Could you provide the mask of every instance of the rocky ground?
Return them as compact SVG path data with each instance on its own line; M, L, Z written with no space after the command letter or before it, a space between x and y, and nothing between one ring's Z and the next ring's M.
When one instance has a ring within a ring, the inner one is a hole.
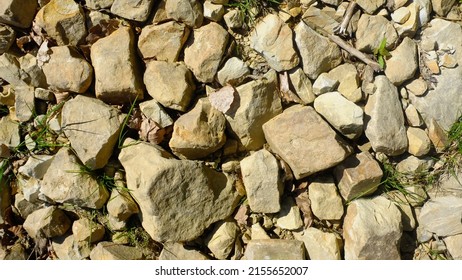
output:
M0 4L0 259L386 259L462 259L462 173L459 168L462 151L462 31L461 3L455 0L285 0L161 0L2 0Z

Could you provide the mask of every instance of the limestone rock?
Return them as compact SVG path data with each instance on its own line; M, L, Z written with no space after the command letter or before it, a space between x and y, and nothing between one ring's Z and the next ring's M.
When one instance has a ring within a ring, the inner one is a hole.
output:
M219 4L215 4L209 1L205 1L203 5L203 11L204 17L210 20L217 22L221 20L223 16L225 11L224 6Z
M398 38L397 33L392 23L382 16L378 15L374 16L363 14L360 19L358 23L358 29L356 35L357 39L356 44L356 48L364 52L373 53L374 49L378 48L382 40L386 37L386 48L390 50ZM375 32L371 32L372 29Z
M73 153L67 148L61 148L54 157L53 161L45 174L42 182L41 193L53 201L60 203L68 203L76 206L97 209L101 208L109 198L109 194L105 187L100 185L90 174L81 173L81 164Z
M365 109L365 134L370 141L375 152L382 152L389 156L393 156L401 154L406 151L408 144L404 122L404 116L396 88L389 80L386 76L376 76L374 84L376 88L374 94L369 96Z
M174 124L172 137L169 143L169 145L175 155L191 159L196 159L205 157L221 148L225 144L226 140L225 130L226 126L226 119L223 114L212 106L211 105L207 98L200 99L192 110L179 117Z
M61 46L57 47L52 47L49 61L43 65L43 71L46 77L47 82L50 88L54 90L67 92L68 91L79 93L84 93L91 86L93 75L93 68L76 50L68 46Z
M311 227L306 229L300 233L294 233L296 239L304 242L307 254L307 258L311 260L341 260L342 240L333 233L329 232L324 232L315 228Z
M326 72L341 64L342 59L339 47L328 39L320 35L302 21L294 28L296 44L300 53L303 70L311 79L316 79L321 73Z
M296 68L290 71L289 72L289 76L290 82L295 91L295 92L305 105L313 103L313 102L315 98L315 93L314 95L312 84L310 80L303 71L302 68Z
M111 13L124 18L131 20L142 22L146 21L148 18L155 1L153 0L114 0L111 9Z
M430 16L433 10L432 5L432 0L417 0L413 1L419 6L419 22L421 26L425 26L430 20ZM412 5L412 4L413 3L409 4Z
M108 8L113 4L115 0L86 0L86 4L88 8L97 10L101 9Z
M352 102L359 102L362 98L362 94L360 88L359 90L360 84L358 73L355 66L352 64L345 63L340 65L333 69L328 73L329 77L339 81L338 85L337 90L340 93L346 98Z
M72 224L72 229L74 240L78 242L83 241L91 243L95 243L103 239L105 232L104 226L86 218L81 218L77 220Z
M236 86L240 84L246 77L251 72L247 66L243 61L236 57L232 57L227 60L224 66L218 71L217 78L218 82L223 86L227 84Z
M0 55L8 51L10 47L11 47L15 40L16 36L14 29L7 25L0 24Z
M443 239L448 251L451 255L454 261L455 260L462 260L462 234L457 234L459 235L450 236L446 237Z
M342 199L339 194L336 186L332 177L328 176L329 177L319 177L314 180L309 186L308 190L311 203L311 208L313 213L318 219L323 220L340 220L344 213L344 209Z
M420 159L412 155L410 155L400 161L396 166L396 170L401 173L410 174L428 171L432 164L432 162L426 158Z
M228 39L228 34L226 30L217 23L212 22L198 29L194 29L187 43L184 52L184 61L187 67L193 72L195 76L200 82L207 83L212 82L220 64L221 59L225 51L225 49ZM210 38L215 38L211 42ZM172 2L176 0L168 0Z
M258 23L251 35L250 40L250 46L263 56L271 67L278 72L292 69L299 64L299 58L293 46L293 36L291 28L287 25L277 15L269 14Z
M29 157L26 163L18 169L18 173L37 179L41 180L48 169L53 159L53 156L47 155L34 155Z
M109 157L112 155L113 149L118 139L122 120L119 114L118 110L96 99L79 95L73 99L65 103L62 110L62 123L64 134L68 137L75 152L84 165L91 169L98 169L104 167L108 161Z
M405 87L409 92L417 96L421 96L425 94L426 93L428 88L427 84L423 79L419 78L420 79L415 79L406 84Z
M313 91L315 95L320 95L325 93L334 91L337 87L339 83L339 81L338 80L331 77L326 73L321 73L317 78L313 84Z
M403 24L394 24L394 26L400 38L401 37L406 37L413 38L418 28L423 25L419 20L419 18L422 12L423 8L419 5L418 5L417 1L414 1L407 6L407 8L410 12L409 17Z
M19 86L15 88L15 109L16 117L19 121L24 122L28 121L32 118L35 111L35 99L34 88L29 86Z
M138 206L131 196L129 192L123 189L112 189L111 195L107 204L107 210L109 215L115 218L120 221L125 221L131 216L136 213L139 213L139 209Z
M30 214L24 222L23 226L29 235L31 237L35 239L44 238L50 238L63 235L70 228L71 224L69 219L62 210L54 206L51 206L37 210Z
M45 30L48 36L52 37L60 45L69 45L76 46L82 43L87 35L85 20L85 16L82 8L74 0L52 0L40 9L35 19L37 25Z
M320 9L312 5L306 11L302 16L302 20L306 22L310 27L315 28L319 28L326 31L327 33L332 34L334 30L339 24L332 15L332 14L326 11L326 9Z
M207 227L213 223L228 217L233 212L238 200L238 196L234 191L233 182L224 175L204 166L198 162L186 160L178 160L174 159L159 147L145 143L133 144L134 140L129 139L124 142L125 148L120 152L119 159L126 171L127 187L132 190L131 194L140 206L142 225L154 240L161 242L168 241L190 241L200 236ZM150 165L149 169L143 168Z
M155 100L150 100L140 103L139 105L141 112L148 118L154 121L163 128L173 125L173 121L172 119L159 103Z
M450 144L447 133L446 133L434 119L431 119L428 125L428 136L431 141L437 152L443 152Z
M391 16L392 20L397 23L399 24L403 24L404 23L408 20L410 16L410 12L408 8L406 7L401 7L397 9L391 14Z
M420 115L420 114L414 106L413 104L409 104L406 109L405 111L405 115L406 119L408 125L414 127L419 127L423 125L424 123Z
M143 99L143 89L141 75L139 74L134 46L134 35L132 31L129 27L121 27L110 35L99 40L91 46L91 59L95 74L95 89L96 97L107 103L114 104L121 104Z
M91 251L90 256L90 260L140 260L144 259L144 255L138 248L117 244L110 242L99 242L97 246Z
M301 260L305 259L304 252L304 246L302 241L295 240L273 239L266 239L262 240L250 240L245 251L244 256L244 260Z
M269 152L263 149L262 149L243 159L240 164L242 175L242 179L245 187L249 205L253 212L268 213L275 213L280 211L280 199L283 189L282 183L280 178L278 162L276 158Z
M418 217L419 227L421 227L428 231L432 232L441 237L456 235L462 233L462 198L451 196L443 196L434 198L426 202L422 208L419 216Z
M291 197L286 197L282 199L280 211L276 215L277 220L276 224L280 229L295 230L300 228L304 225L300 214L300 210Z
M386 0L356 0L357 4L367 13L369 14L373 14L375 11L386 3Z
M229 11L223 16L223 18L228 28L235 29L240 28L242 27L244 23L244 19L240 10L236 9L233 9Z
M41 68L38 64L39 63L36 57L30 53L18 58L22 72L23 77L21 78L29 85L35 87L47 87L46 78Z
M448 13L454 4L455 4L456 0L431 0L432 4L433 11L438 15L442 17L445 17Z
M188 27L197 28L201 27L203 20L203 8L201 2L197 0L166 0L165 8L167 16L175 20L176 21L185 23ZM213 36L208 38L214 38Z
M423 156L429 153L431 147L430 140L425 131L421 129L413 127L409 127L407 130L408 144L409 142L408 148L408 152L413 155L416 156Z
M185 26L173 21L169 22L157 25L148 25L143 28L138 41L138 48L143 58L146 59L154 58L159 61L174 62L178 61L178 56L191 31Z
M162 61L151 61L147 63L147 67L144 76L144 83L149 94L157 101L165 107L185 112L192 98L193 92L195 88L192 75L186 66L182 63L170 63Z
M394 85L401 85L405 81L411 79L414 75L418 68L418 59L417 46L415 42L410 38L406 37L398 47L394 51L390 52L391 58L386 59L386 65L385 74Z
M227 112L226 117L231 131L234 135L247 150L257 150L261 148L265 142L265 137L261 126L275 116L281 113L282 109L281 101L278 94L277 85L277 76L274 71L270 71L258 80L251 81L236 88L238 94L239 106L235 111Z
M234 248L234 244L237 236L238 231L238 227L235 222L226 221L217 223L214 227L213 230L208 237L206 241L207 246L217 259L221 259L222 260L226 259Z
M338 131L349 139L354 139L360 136L363 131L363 109L345 98L339 92L329 92L317 97L314 102L314 109L321 115Z
M19 123L12 121L9 116L5 116L0 119L0 144L5 145L11 148L17 147L20 143L19 127Z
M33 0L3 0L0 4L0 22L6 24L21 28L26 28L30 27L38 6L37 1Z
M359 199L350 203L347 209L347 213L344 220L343 233L345 243L344 247L346 260L395 260L400 259L399 243L401 238L402 233L401 214L398 208L390 201L383 197L379 196L372 199Z
M258 223L251 225L251 240L267 239L271 239L268 235L263 227Z
M209 258L201 252L197 250L188 248L182 244L177 242L167 242L162 245L164 245L159 257L159 260L208 260Z
M23 81L25 77L24 71L21 70L19 62L17 59L17 57L9 53L5 53L0 56L0 78L6 81L11 85L15 87L18 86L25 86L27 82Z
M79 242L75 241L74 236L71 234L53 238L51 243L54 251L59 260L83 260L89 257L90 253L90 248L89 243L84 241Z
M327 169L336 165L345 159L351 152L350 147L344 143L330 126L317 114L313 108L296 105L287 109L281 114L275 117L263 125L263 129L266 139L273 151L279 155L291 168L296 179L304 178L314 173ZM312 159L307 162L307 158Z

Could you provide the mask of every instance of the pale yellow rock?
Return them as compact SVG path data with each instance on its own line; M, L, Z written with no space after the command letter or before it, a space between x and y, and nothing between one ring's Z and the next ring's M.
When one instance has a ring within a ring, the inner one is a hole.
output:
M409 127L407 130L408 144L409 142L408 151L409 153L415 156L421 156L425 155L429 152L431 147L430 142L430 140L427 134L424 130L417 128L413 127Z
M139 248L121 245L110 242L101 242L90 252L90 259L93 260L139 260L144 259L144 255Z
M74 237L75 241L84 241L92 243L95 243L103 239L105 233L105 229L102 225L88 219L84 218L80 218L80 219L75 221L72 225L72 230Z
M449 146L450 142L447 134L434 119L431 119L428 125L428 134L429 138L431 141L437 152L442 152Z

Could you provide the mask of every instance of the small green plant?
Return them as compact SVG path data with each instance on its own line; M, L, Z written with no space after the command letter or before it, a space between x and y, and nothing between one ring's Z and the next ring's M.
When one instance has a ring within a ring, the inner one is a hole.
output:
M460 116L456 122L452 125L448 133L448 135L449 139L454 146L454 147L459 154L462 154L462 116Z
M128 132L127 127L128 127L128 123L135 107L137 99L137 96L130 106L129 110L125 117L121 127L120 130L118 138L118 149L121 149L125 147L123 144L126 138L126 136Z
M260 12L266 10L272 6L277 6L281 4L282 0L234 0L226 5L230 7L234 7L238 8L241 12L242 20L246 23L248 27L252 26L255 22L256 17L258 16Z
M382 69L382 70L385 69L386 64L385 59L386 58L390 56L390 54L386 48L387 41L386 38L383 38L378 48L374 49L374 52L373 52L376 58L378 63Z

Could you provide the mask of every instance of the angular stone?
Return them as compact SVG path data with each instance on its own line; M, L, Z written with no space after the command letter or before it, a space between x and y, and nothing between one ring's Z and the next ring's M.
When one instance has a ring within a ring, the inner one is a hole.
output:
M261 126L275 116L281 113L282 109L281 101L278 94L277 74L273 71L269 71L261 79L252 81L242 85L236 88L238 95L239 104L237 109L227 112L226 116L231 132L247 150L257 150L261 148L265 142L265 137Z
M403 24L404 23L409 19L410 15L410 10L406 7L401 7L393 12L391 15L392 20L397 23L399 24Z
M97 10L101 9L108 8L113 4L115 0L86 0L86 4L88 8Z
M385 153L385 155L394 156L404 153L408 146L406 131L404 124L404 116L396 88L389 80L386 76L377 76L374 83L375 90L374 94L369 96L365 109L365 133L372 145L373 151Z
M228 39L228 32L217 23L212 22L197 29L194 29L187 43L184 52L184 61L187 67L193 72L195 76L200 82L207 83L212 82L220 64ZM210 38L215 38L211 42Z
M276 224L279 228L289 230L295 230L300 228L304 225L300 214L300 210L291 197L286 197L282 199L280 211L276 215L277 220Z
M236 57L232 57L227 60L224 66L218 71L217 78L218 82L223 86L227 84L236 86L240 84L246 77L251 72L247 66L243 61Z
M411 104L409 104L406 109L405 112L406 119L409 126L415 127L419 127L423 125L424 123L419 113L415 107Z
M326 72L339 65L342 61L341 51L337 45L326 38L320 35L302 21L294 28L296 44L300 53L303 70L311 79L316 79L321 73Z
M394 28L395 27L398 34L400 38L406 37L413 38L418 28L423 25L419 20L420 14L423 10L419 4L415 1L406 6L410 13L409 18L402 24L394 24Z
M41 193L54 202L63 203L68 203L76 206L97 209L102 208L109 197L109 194L105 187L100 185L91 175L81 172L82 165L74 154L67 148L61 148L54 157L53 161L45 174L42 182Z
M43 72L41 67L38 65L38 61L36 57L30 53L18 58L22 72L23 77L21 78L29 85L35 87L46 87L47 85L46 78Z
M48 169L53 159L53 156L47 155L34 155L29 157L26 163L18 169L18 173L25 175L25 176L41 180Z
M167 242L162 245L164 245L159 257L159 260L209 260L209 258L201 252L197 250L193 249L187 248L181 243L175 242Z
M302 68L296 68L290 71L289 70L289 74L290 82L295 91L295 92L305 105L313 103L313 102L315 98L315 93L314 95L312 84L310 80L303 71Z
M0 55L8 51L10 47L11 47L15 40L16 36L14 29L7 25L0 24Z
M427 171L431 167L432 163L429 159L423 158L425 159L420 159L412 155L409 155L398 163L396 166L396 170L399 172L407 174L419 173Z
M84 42L84 40L87 35L84 11L74 0L52 0L40 9L35 19L37 26L42 28L46 31L47 35L53 38L60 45L69 45L76 46Z
M75 221L74 221L72 225L72 229L74 240L78 242L83 241L91 243L95 243L103 239L105 232L104 226L86 218L81 218Z
M413 80L409 83L405 85L405 88L411 93L417 96L421 96L425 94L426 93L428 88L427 84L423 79L419 78L420 79L415 79Z
M316 98L314 102L314 109L321 115L337 130L343 135L350 139L354 139L360 136L363 131L363 109L345 98L339 92L328 92Z
M42 208L47 207L44 203L38 202L31 202L25 199L24 195L20 192L14 196L14 206L17 210L20 215L23 219L27 219L28 216L32 213ZM11 204L8 202L9 203L3 209L9 208ZM2 203L6 201L10 201L8 196L7 200L3 200ZM5 193L9 193L9 188L7 188ZM5 218L4 217L0 217L0 221Z
M63 235L70 228L71 224L69 219L62 210L54 206L51 206L37 210L30 214L24 222L23 227L27 231L28 235L34 239L46 238L50 238Z
M369 14L373 14L376 11L382 6L386 3L386 0L356 0L357 4L367 13Z
M138 206L131 196L129 192L123 189L112 189L111 196L107 204L107 210L109 215L115 218L120 221L125 221L129 218L134 214L139 213L139 209Z
M96 99L79 95L73 99L65 103L62 110L62 122L63 130L66 136L70 141L73 148L79 158L85 166L91 169L98 169L104 167L112 154L115 145L118 139L122 120L118 110Z
M203 11L204 17L208 19L216 22L220 21L224 14L225 10L223 5L215 4L209 1L205 1L203 5Z
M421 129L413 127L409 127L407 130L408 144L409 142L408 148L408 152L413 155L419 157L419 156L423 156L429 153L431 147L430 140L425 131Z
M352 64L345 63L347 64L342 64L337 67L333 69L328 73L329 77L339 81L338 88L337 86L337 91L343 95L344 97L353 102L359 102L362 98L362 94L360 88L359 90L360 84L358 73L355 66Z
M0 4L0 22L6 24L21 28L26 28L30 27L33 19L35 15L38 5L37 1L33 0L3 0Z
M385 37L386 41L386 48L390 50L398 38L398 35L392 23L382 16L378 15L374 16L363 14L360 19L358 23L358 29L356 35L357 40L356 43L356 48L362 51L369 53L373 53L374 50L379 47L381 42ZM371 32L372 29L375 32Z
M263 227L258 223L254 224L253 224L251 228L251 240L267 239L271 239L268 235Z
M67 46L62 46L58 47L52 47L49 61L43 65L43 71L46 77L47 82L50 88L57 91L65 92L69 91L79 93L84 93L91 86L93 75L93 68L74 48Z
M386 59L386 63L385 74L394 85L398 86L407 80L411 79L414 75L418 68L418 60L417 45L411 38L405 37L402 42L395 50L390 52L391 58Z
M148 118L154 121L163 128L173 125L173 121L172 119L163 108L156 100L150 100L140 103L139 105L141 112Z
M150 14L152 8L155 1L153 0L114 0L114 1L111 7L111 13L124 18L140 22L143 22L147 20Z
M178 56L189 35L190 31L187 27L181 24L180 24L173 21L157 25L148 25L143 28L138 41L138 48L142 57L145 59L155 58L156 60L170 62L175 62L178 60Z
M18 86L26 86L25 77L25 73L21 70L19 62L16 56L8 53L5 53L0 56L0 78L6 81L11 85L15 87Z
M250 36L250 46L264 57L270 66L270 67L279 72L292 69L299 64L299 58L294 48L293 41L293 34L291 28L280 19L277 15L269 14L258 23Z
M176 21L185 23L188 27L197 28L201 27L203 20L203 8L201 2L197 0L166 0L165 9L168 18L174 19ZM208 38L214 38L213 36Z
M243 259L248 260L301 260L305 259L304 251L305 251L304 245L302 241L295 240L273 239L266 239L264 240L250 240L245 251Z
M15 88L15 108L16 118L21 122L26 122L32 118L35 111L35 99L34 88L29 86L19 86Z
M234 248L235 241L237 236L238 230L239 229L235 222L224 221L218 223L214 226L213 230L208 237L206 241L206 245L214 255L218 259L222 260L226 259Z
M106 242L99 242L97 246L91 251L90 256L90 260L141 260L145 258L141 250L135 247L126 246L104 241Z
M317 114L313 108L296 105L287 109L281 114L275 117L263 125L263 129L266 139L273 151L277 153L291 168L296 179L304 178L314 173L327 169L336 165L345 159L351 152L350 147L346 144L340 138L330 126ZM307 158L312 160L306 160Z
M450 236L446 237L443 239L449 253L450 253L453 260L462 260L462 234L457 234L459 235Z
M344 220L343 233L345 243L344 247L346 260L395 260L400 259L400 252L399 245L402 233L401 214L398 208L390 201L383 197L379 196L372 199L359 199L350 203L347 209L347 213Z
M54 251L59 260L83 260L88 258L90 254L90 247L88 242L79 242L75 241L74 236L71 234L53 238L51 243Z
M344 213L344 209L342 199L338 193L338 190L331 176L317 177L309 186L308 190L311 203L311 208L313 213L318 219L323 220L340 220Z
M331 14L325 11L315 7L316 6L312 5L306 11L303 15L302 18L303 21L307 22L310 27L315 28L319 28L326 31L327 33L332 34L333 34L333 30L340 24L331 16Z
M456 0L431 0L432 4L433 11L438 15L442 17L445 17L448 13L454 4L455 4Z
M266 213L275 213L280 211L280 199L283 189L282 182L280 178L280 173L277 159L272 154L266 150L262 149L243 159L240 164L242 174L242 178L245 188L250 208L253 212Z
M339 83L339 81L331 77L326 73L321 73L317 78L313 84L313 91L315 95L318 95L323 94L327 92L331 92L335 90L337 87Z
M462 198L462 171L458 171L454 172L451 171L444 173L440 176L438 184L432 188L428 190L428 195L432 198L440 197L445 196L452 196Z
M107 103L114 104L122 104L132 102L136 99L139 101L143 99L143 94L142 77L139 72L134 45L134 35L130 27L121 27L110 35L99 40L91 46L91 59L95 74L95 89L96 97Z
M142 225L154 240L161 242L168 241L188 241L199 237L208 226L231 215L239 199L234 190L233 182L224 175L213 170L195 161L172 159L170 155L157 146L144 143L135 144L133 140L129 139L124 142L124 147L118 157L126 172L127 184L128 189L132 190L131 194L140 206ZM143 167L152 166L148 169Z
M241 11L237 9L232 9L223 16L223 18L228 28L235 29L240 28L243 26L244 22L244 18Z
M418 217L419 227L421 227L428 231L432 232L441 237L456 235L462 233L462 198L451 196L443 196L434 198L426 202L422 208L419 216Z
M9 116L5 116L0 119L0 144L5 145L11 148L17 147L20 143L19 127L19 123L12 121Z
M311 260L341 260L341 251L343 246L342 241L336 234L329 232L324 232L315 228L311 227L306 229L300 233L294 233L296 239L304 242L307 254L307 258Z
M428 136L431 141L437 152L443 152L450 144L450 142L447 134L434 119L430 119L428 126Z
M153 61L148 61L146 70L144 74L144 83L149 94L157 101L165 107L185 112L190 103L195 87L192 75L186 66L182 63L170 63L162 61Z
M433 10L432 5L432 0L416 0L414 1L419 7L419 22L421 26L425 26L430 20L431 18L430 16ZM413 3L409 4L412 5Z

